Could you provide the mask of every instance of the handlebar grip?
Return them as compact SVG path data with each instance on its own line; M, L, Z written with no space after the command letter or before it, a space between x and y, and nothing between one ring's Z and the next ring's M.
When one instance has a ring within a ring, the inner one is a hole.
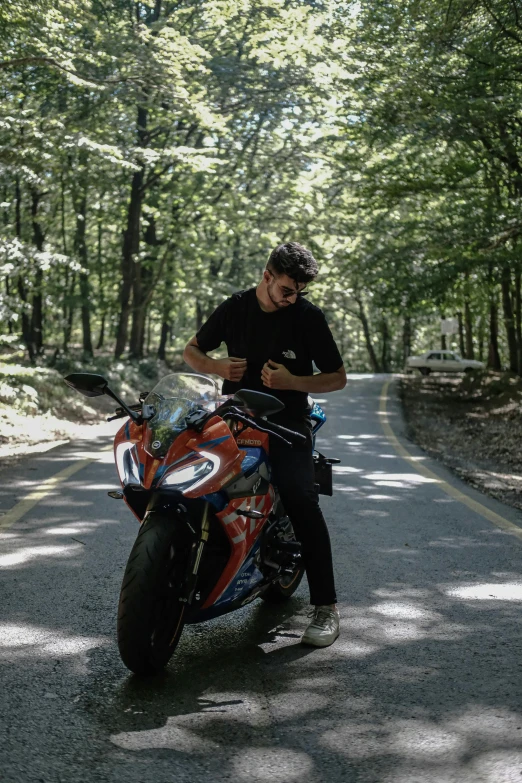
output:
M268 430L281 435L295 445L306 445L307 439L305 435L269 421L263 420L262 425Z

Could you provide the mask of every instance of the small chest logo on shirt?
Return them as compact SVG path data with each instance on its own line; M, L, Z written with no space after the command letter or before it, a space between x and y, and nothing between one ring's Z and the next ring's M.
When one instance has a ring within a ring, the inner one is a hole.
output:
M290 349L283 351L282 353L285 358L292 359L296 359L296 355L294 351Z

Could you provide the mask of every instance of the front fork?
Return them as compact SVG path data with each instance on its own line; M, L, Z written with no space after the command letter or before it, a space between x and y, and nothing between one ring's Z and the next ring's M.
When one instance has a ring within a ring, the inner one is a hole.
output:
M179 601L186 604L191 605L193 600L196 589L199 568L204 547L209 537L210 526L209 517L209 503L205 502L201 520L201 526L199 539L194 541L191 548L191 555L188 560L187 569L183 587L180 594ZM186 521L192 532L196 533L189 520Z

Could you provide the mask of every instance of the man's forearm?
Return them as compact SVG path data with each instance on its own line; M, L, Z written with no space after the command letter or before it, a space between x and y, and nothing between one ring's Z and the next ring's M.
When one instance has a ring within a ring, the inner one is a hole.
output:
M208 356L198 347L194 345L187 345L183 354L184 361L193 369L204 374L219 374L217 371L217 366L218 360L212 358Z
M320 373L310 376L294 376L293 386L294 390L312 394L317 393L325 393L339 390L345 387L346 383L346 375L343 369L343 372L325 373Z

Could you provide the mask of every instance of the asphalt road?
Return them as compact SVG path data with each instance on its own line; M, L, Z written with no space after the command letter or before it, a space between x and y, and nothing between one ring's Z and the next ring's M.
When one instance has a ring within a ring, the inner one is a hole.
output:
M330 649L316 650L300 647L299 636L306 624L307 586L282 610L256 603L227 617L187 629L166 675L145 682L130 676L119 659L115 639L116 610L121 577L138 525L123 503L107 498L106 490L118 486L106 439L60 448L1 470L0 511L6 514L35 487L92 452L98 458L52 488L27 513L0 533L0 775L1 783L77 783L104 781L132 783L199 783L204 780L255 783L505 783L522 780L522 657L521 653L522 539L498 527L445 490L452 486L522 529L522 515L470 490L403 439L401 417L393 395L388 405L390 425L414 459L406 462L383 432L379 398L385 378L352 376L346 390L330 395L324 405L329 418L318 446L343 460L335 474L335 495L323 501L333 540L343 634ZM415 464L429 466L441 480L417 473Z

